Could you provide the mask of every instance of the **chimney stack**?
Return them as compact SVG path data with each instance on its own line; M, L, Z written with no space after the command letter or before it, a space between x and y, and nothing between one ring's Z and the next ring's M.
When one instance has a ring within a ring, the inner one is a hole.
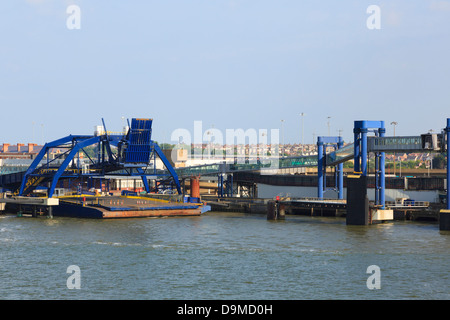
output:
M4 143L3 146L3 153L9 152L8 151L8 147L9 149L10 144Z
M17 143L17 151L18 153L21 152L21 147L25 146L24 145L24 144Z
M38 144L28 143L28 153L32 153L34 148L34 146L35 146Z

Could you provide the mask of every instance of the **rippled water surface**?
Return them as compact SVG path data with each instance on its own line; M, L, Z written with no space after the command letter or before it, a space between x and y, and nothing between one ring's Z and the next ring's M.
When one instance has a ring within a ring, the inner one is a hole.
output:
M261 215L211 212L199 217L111 220L94 220L67 218L31 218L0 215L0 299L279 299L450 299L450 233L439 231L438 224L400 221L369 226L346 226L345 219L296 216L287 216L285 221L268 221ZM67 289L68 276L67 268L71 265L79 266L81 275L81 289ZM367 267L376 264L380 269L380 289L369 290L366 284L368 278Z

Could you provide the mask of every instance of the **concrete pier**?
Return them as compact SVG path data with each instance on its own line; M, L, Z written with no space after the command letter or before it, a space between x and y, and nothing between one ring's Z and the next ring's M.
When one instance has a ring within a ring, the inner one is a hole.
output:
M4 198L0 198L0 204L4 211L13 210L19 217L27 212L33 216L31 217L38 217L38 207L44 208L49 218L53 217L52 211L53 206L59 206L59 199L55 198L24 197L17 196L17 197Z
M366 176L362 175L349 175L347 181L347 186L348 190L347 195L347 204L346 225L369 225L369 201L367 195L367 180Z

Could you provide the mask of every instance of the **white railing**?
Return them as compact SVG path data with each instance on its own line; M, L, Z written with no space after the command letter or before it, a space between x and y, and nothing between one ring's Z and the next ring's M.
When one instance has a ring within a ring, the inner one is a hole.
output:
M386 201L385 204L387 207L392 208L406 208L413 207L411 208L418 207L429 207L431 202L425 201L405 200L404 201L398 202L390 202Z

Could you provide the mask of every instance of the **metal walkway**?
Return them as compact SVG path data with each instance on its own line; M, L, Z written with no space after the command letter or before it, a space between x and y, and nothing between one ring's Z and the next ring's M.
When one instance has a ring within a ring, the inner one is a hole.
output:
M368 137L368 152L402 152L413 153L415 152L422 153L430 150L424 150L422 143L422 136L399 136L397 137Z
M228 173L248 171L258 171L284 169L302 167L317 167L318 163L318 159L317 155L309 155L307 156L302 156L279 158L263 158L262 160L251 163L231 164L224 161L213 164L200 165L175 169L179 177L185 177L201 175L214 175L222 173ZM409 153L420 152L434 152L434 150L425 150L422 145L422 140L421 136L400 136L396 137L368 137L368 152L405 152ZM335 166L339 164L354 159L354 144L352 143L341 148L326 155L326 166Z
M179 177L186 177L202 175L216 175L222 173L227 173L251 171L269 172L273 170L293 168L304 167L317 167L318 163L318 159L317 155L309 155L307 156L302 156L279 158L275 157L271 158L263 158L260 160L250 160L249 163L227 163L223 160L217 163L180 168L175 169ZM334 166L340 163L353 159L353 144L350 144L336 151L327 154L326 159L327 166Z

